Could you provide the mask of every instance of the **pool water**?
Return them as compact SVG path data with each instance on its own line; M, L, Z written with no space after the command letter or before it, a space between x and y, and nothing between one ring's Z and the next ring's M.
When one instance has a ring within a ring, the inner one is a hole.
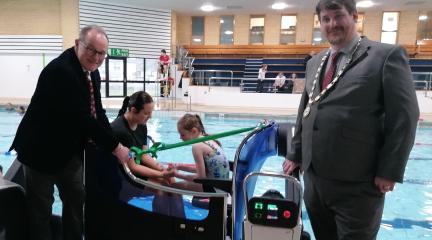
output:
M398 184L395 190L387 195L383 218L378 238L379 240L432 239L432 179L431 175L432 151L432 124L421 122L416 135L416 143L410 156L406 169L404 184ZM176 143L181 141L177 132L176 122L185 113L181 112L171 112L155 111L148 125L149 134L157 141L168 143ZM235 129L254 126L264 118L270 117L217 114L201 114L207 133L218 133ZM17 113L0 110L0 163L6 172L16 156L4 154L12 142L15 133L22 116ZM193 159L190 146L158 152L158 160L162 162L193 163ZM219 139L228 158L233 160L238 146L247 133L240 134ZM281 172L282 157L271 157L263 167L263 171ZM276 181L271 183L267 182L258 184L256 191L257 194L263 193L269 185L274 187L283 192L282 185ZM61 203L57 194L53 209L54 213L61 214ZM306 232L312 233L307 214L303 212L303 217ZM275 119L279 122L295 122L295 116ZM116 112L107 112L111 121L116 116ZM49 154L49 148L46 153Z

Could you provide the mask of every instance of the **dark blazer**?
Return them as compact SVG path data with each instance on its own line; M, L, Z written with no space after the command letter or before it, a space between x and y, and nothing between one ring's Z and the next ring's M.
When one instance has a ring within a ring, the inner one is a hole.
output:
M287 158L295 162L301 163L303 170L307 170L312 165L316 175L332 179L350 181L368 181L377 176L402 183L405 167L414 141L419 112L416 95L406 52L401 46L378 43L363 38L359 47L354 55L352 63L341 77L339 81L319 102L312 105L310 115L304 119L303 113L308 101L308 95L312 88L312 82L325 52L316 55L308 62L306 72L306 84L299 108L295 133L290 150ZM318 93L319 85L315 89L314 98Z
M99 146L111 152L117 146L118 142L112 133L109 123L101 104L100 87L100 76L98 70L91 73L95 96L97 119L92 118L90 111L90 96L85 74L73 48L69 48L45 67L40 74L37 85L29 106L19 126L11 148L16 150L18 154L18 160L24 164L43 173L54 173L60 170L66 165L73 155L81 154L86 142L91 139Z

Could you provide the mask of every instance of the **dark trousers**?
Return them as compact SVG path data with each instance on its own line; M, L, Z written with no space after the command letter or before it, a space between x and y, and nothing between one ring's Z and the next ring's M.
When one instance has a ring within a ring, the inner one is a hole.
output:
M52 240L52 235L50 227L50 223L52 212L52 205L54 201L54 185L56 185L59 191L59 195L63 203L62 222L63 240L75 240L82 239L83 223L83 206L85 194L83 184L83 173L82 160L79 156L75 156L70 162L62 171L52 175L43 174L24 165L26 181L26 185L27 202L29 213L30 228L32 239L39 240Z
M320 177L315 174L313 169L310 169L305 172L304 179L305 190L304 191L304 198L305 204L315 236L317 240L375 240L378 233L382 216L385 196L374 186L373 182L351 182L332 180Z
M263 80L258 79L257 83L256 92L262 92L263 90Z

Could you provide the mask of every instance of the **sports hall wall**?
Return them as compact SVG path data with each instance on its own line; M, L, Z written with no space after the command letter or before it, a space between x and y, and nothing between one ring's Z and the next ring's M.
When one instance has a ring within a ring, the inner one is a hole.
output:
M278 45L280 37L280 21L282 14L297 14L297 19L296 44L306 44L310 45L312 42L312 34L314 13L310 12L282 12L279 14L265 14L264 41L264 45ZM399 27L397 43L404 45L414 45L416 42L417 26L419 11L401 11L399 19ZM369 12L364 12L364 17L363 34L372 40L380 41L381 33L382 11L373 11ZM249 45L249 35L250 15L234 15L234 45ZM220 24L218 15L206 16L204 22L204 45L219 45L219 34ZM192 16L177 14L177 45L187 45L191 44L191 34Z
M9 101L4 99L16 98L26 101L30 99L36 85L38 75L43 67L63 50L73 45L81 25L90 23L105 24L107 29L124 17L119 15L119 19L107 21L100 16L110 13L105 9L112 8L112 4L108 4L102 0L0 0L0 64L2 71L0 78L0 103ZM141 17L133 16L148 28L163 29L164 33L148 32L147 28L138 28L138 34L129 34L127 38L113 37L112 46L122 48L131 48L136 45L140 45L140 50L135 51L141 57L155 56L161 48L172 49L176 46L191 44L191 16L165 10L160 11L164 18L162 25L152 25L149 13L137 6L121 6L126 17L141 12ZM265 14L265 22L264 45L278 45L280 30L280 15L285 14L296 14L298 20L296 38L296 45L311 44L313 20L313 12L281 12L277 14ZM418 16L418 11L402 11L400 15L398 40L398 44L415 44ZM365 20L363 28L364 34L374 40L380 40L382 12L375 12L365 12ZM234 40L234 45L245 45L249 43L249 14L235 15ZM216 13L205 17L205 33L204 44L209 45L219 45L219 15ZM82 4L90 6L92 12L82 13ZM41 36L50 39L47 44L45 39L40 40ZM115 29L108 29L110 36ZM123 33L119 31L115 34L119 37ZM154 44L155 41L164 43L161 45ZM134 38L129 35L136 35L141 38ZM126 29L128 23L122 23ZM162 36L162 40L158 40L157 36ZM148 42L148 38L156 38L152 40ZM80 19L84 13L85 19ZM143 35L147 36L143 41ZM117 30L122 27L116 26ZM135 54L133 50L130 54Z
M43 67L64 50L72 46L78 35L80 27L90 24L97 24L105 28L110 38L110 47L130 49L129 56L149 59L158 57L162 48L166 49L170 54L171 44L171 10L147 9L140 7L117 4L110 4L100 0L0 0L0 7L1 11L0 18L0 64L2 71L0 78L0 103L12 101L17 102L23 101L28 102L34 90L39 74Z

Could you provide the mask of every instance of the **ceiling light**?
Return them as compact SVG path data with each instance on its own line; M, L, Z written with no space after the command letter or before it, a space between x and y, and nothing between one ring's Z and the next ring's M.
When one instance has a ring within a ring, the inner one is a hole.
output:
M322 41L322 38L318 37L316 37L313 39L315 42L319 42Z
M223 33L227 35L232 35L233 33L233 31L228 30Z
M214 11L215 9L215 7L214 6L210 4L205 4L207 5L202 5L200 9L203 11L208 12Z
M220 23L223 24L224 22L224 20L222 19L220 19Z
M196 42L200 42L203 41L199 38L194 38L193 41Z
M282 2L277 2L279 3L274 3L271 7L273 8L271 9L280 10L287 8L288 6L286 3Z
M375 4L372 1L368 0L364 1L361 1L357 2L356 7L361 8L368 8L373 6Z
M428 19L428 16L426 15L420 15L419 18L420 21L424 21Z

